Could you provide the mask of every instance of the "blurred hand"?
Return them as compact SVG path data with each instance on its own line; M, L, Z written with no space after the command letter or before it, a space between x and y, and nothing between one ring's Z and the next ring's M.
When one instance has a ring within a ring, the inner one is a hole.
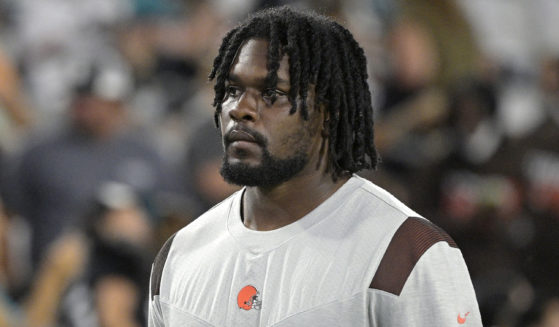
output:
M46 266L51 268L56 271L61 279L71 279L78 275L82 270L85 264L85 260L87 256L87 246L84 237L78 233L73 233L64 236L55 242L50 249L47 257Z
M124 241L133 245L143 246L147 245L151 241L152 235L151 227L144 213L140 209L133 207L129 208L117 209L108 212L103 219L102 225L99 229L99 231L104 238L111 240L117 240Z
M25 317L26 321L25 326L30 327L49 326L54 325L55 320L60 301L64 292L68 286L84 269L87 251L87 244L83 236L78 233L72 233L63 236L59 239L51 246L34 282L32 289L25 303Z

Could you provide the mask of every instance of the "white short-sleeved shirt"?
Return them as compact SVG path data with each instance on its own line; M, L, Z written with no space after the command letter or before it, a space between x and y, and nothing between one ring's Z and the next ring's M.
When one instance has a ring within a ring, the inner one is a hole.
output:
M240 216L240 208L243 191L237 192L181 230L166 243L154 263L151 280L149 323L152 327L163 326L397 326L481 326L481 319L472 283L460 250L446 233L408 208L388 193L367 180L354 175L334 194L310 213L294 223L272 231L254 231L245 227Z

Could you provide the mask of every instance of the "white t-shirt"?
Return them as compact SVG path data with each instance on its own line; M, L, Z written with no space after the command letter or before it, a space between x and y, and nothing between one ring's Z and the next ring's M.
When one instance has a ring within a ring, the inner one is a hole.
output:
M149 318L150 326L384 326L481 326L480 313L468 271L460 251L449 236L437 227L408 208L388 193L367 180L353 176L325 202L296 222L272 231L254 231L245 227L240 217L241 190L213 208L176 234L165 245L156 259L152 270Z

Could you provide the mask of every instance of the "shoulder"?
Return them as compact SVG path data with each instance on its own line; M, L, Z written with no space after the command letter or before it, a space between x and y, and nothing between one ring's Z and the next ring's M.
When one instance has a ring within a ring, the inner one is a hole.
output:
M356 175L354 175L351 180L354 183L358 184L359 195L365 201L361 201L371 205L389 214L405 217L415 216L419 217L420 215L408 207L394 196L390 193L372 182Z
M203 214L188 225L184 227L174 234L167 240L159 251L153 263L150 284L151 296L159 295L160 287L164 268L169 259L176 255L177 251L181 253L198 244L203 243L209 243L212 238L219 237L222 232L226 230L226 220L232 205L234 197L238 195L238 191Z
M407 326L411 325L432 326L448 326L465 321L469 313L468 324L472 326L481 326L481 319L474 289L463 257L455 242L441 229L424 218L408 217L395 232L378 266L368 290L374 299L374 310L378 317L381 325L390 325Z
M172 236L171 245L174 247L180 247L181 250L187 250L190 244L207 241L213 237L217 237L217 234L226 230L226 225L227 219L235 203L235 199L239 194L240 191L233 194L204 213L186 226L179 230L176 234ZM164 247L160 250L163 251Z
M458 248L453 239L443 230L425 218L415 217L407 217L394 234L382 258L369 288L382 290L399 296L403 288L410 275L423 255L432 247L436 244L443 242L450 248Z
M175 243L181 244L186 241L192 241L196 239L203 240L212 235L217 235L217 232L225 230L227 218L232 210L236 210L233 207L239 202L235 199L240 196L242 191L237 191L224 200L214 206L202 214L189 224L181 229L177 234L177 242Z
M374 231L381 235L382 243L377 245L384 249L373 277L368 288L384 291L399 296L415 268L429 250L429 256L437 256L462 260L461 254L455 242L444 230L418 214L385 190L371 182L355 175L352 182L359 184L357 195L360 204L368 207L362 212L369 212L369 218L364 220L369 231ZM429 269L429 263L434 260L424 260L422 267Z

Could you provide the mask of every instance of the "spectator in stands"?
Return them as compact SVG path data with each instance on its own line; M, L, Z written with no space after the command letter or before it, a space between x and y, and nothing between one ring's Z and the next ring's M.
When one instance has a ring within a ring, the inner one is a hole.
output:
M144 300L146 297L145 286L149 277L149 265L153 255L153 224L140 198L128 185L112 182L102 184L84 217L85 233L75 229L64 234L48 249L47 260L43 261L35 282L25 303L26 325L31 327L46 326L66 326L71 327L94 326L114 327L121 326L145 326Z
M126 102L129 86L128 76L120 66L112 64L96 63L75 90L76 94L69 113L69 123L50 135L35 139L25 150L18 166L17 182L12 189L18 190L17 205L18 211L28 220L32 233L32 260L35 268L40 261L45 250L66 229L80 224L83 210L92 200L100 184L108 180L119 181L130 185L143 194L150 194L161 189L165 179L162 164L158 155L146 141L146 137L131 130L127 120L126 109Z

